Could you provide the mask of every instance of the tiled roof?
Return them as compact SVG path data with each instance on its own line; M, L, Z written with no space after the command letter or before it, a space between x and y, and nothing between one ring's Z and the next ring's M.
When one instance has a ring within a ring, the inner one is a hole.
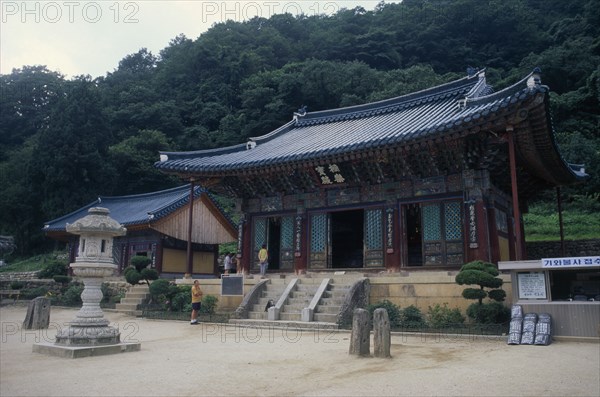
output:
M378 102L344 108L300 114L296 113L293 120L266 135L250 139L249 143L224 148L191 152L161 152L161 160L154 165L162 171L179 174L203 176L226 176L249 170L255 172L263 168L291 164L299 164L307 161L343 155L354 152L405 145L423 139L433 139L450 131L455 131L463 126L483 120L538 95L547 96L548 87L541 85L535 71L508 88L495 93L485 80L485 76L482 72L439 86L407 95ZM566 162L562 167L567 168Z
M51 231L65 231L66 223L72 223L81 218L87 215L89 208L96 207L103 207L110 210L109 216L117 221L126 227L133 225L147 224L158 220L172 213L189 202L190 184L175 188L143 194L124 196L100 197L95 201L71 213L46 223L44 229L46 232ZM195 186L194 191L194 197L197 198L202 194L208 194L201 186Z

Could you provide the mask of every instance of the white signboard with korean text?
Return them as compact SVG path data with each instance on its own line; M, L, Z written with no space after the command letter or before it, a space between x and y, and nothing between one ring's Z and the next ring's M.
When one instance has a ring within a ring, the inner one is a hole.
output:
M546 290L546 285L545 272L521 272L517 274L518 290L519 299L547 299Z
M591 267L600 266L600 256L587 256L585 257L575 257L553 258L545 258L541 259L543 268L563 268L586 267Z

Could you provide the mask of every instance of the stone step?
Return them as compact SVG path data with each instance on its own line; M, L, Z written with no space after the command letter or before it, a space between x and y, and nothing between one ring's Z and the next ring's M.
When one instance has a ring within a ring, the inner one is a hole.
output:
M133 310L127 311L123 310L119 310L115 308L116 309L103 309L104 312L118 312L127 315L131 316L140 317L142 316L143 312L142 310Z
M149 296L150 295L148 292L138 291L134 291L130 292L127 292L126 295L127 298L132 298L143 299Z
M289 296L292 298L303 298L312 299L316 291L292 291Z
M337 321L337 314L321 313L314 313L313 316L313 320L317 322L323 322L336 323Z
M250 311L248 314L248 319L257 320L266 320L267 318L267 312L261 311Z
M144 299L132 298L126 297L121 299L120 304L142 304L144 301Z
M327 305L318 305L316 309L316 312L320 313L331 314L338 314L341 310L341 306Z
M120 312L124 312L137 311L139 306L139 304L137 303L133 304L125 303L118 303L115 305L115 309Z
M304 308L308 307L308 304L297 304L287 305L287 304L282 307L281 312L296 313L301 313L301 312Z
M280 321L301 321L301 313L297 312L281 312L280 315Z
M292 329L335 330L339 329L337 323L321 322L313 322L291 321L272 321L266 320L244 319L230 319L228 323L243 327L263 328Z
M340 306L344 303L345 299L346 298L322 298L319 303L319 305L327 306L331 305L336 306Z

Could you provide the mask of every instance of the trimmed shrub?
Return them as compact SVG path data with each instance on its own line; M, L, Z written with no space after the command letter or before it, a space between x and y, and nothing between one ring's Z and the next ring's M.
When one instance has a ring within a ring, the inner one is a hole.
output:
M431 328L446 328L459 326L464 324L465 318L461 313L458 308L449 309L447 303L444 303L442 307L440 304L435 304L433 307L429 305L428 312L428 322Z
M20 290L24 288L25 287L25 283L21 281L12 281L10 284L10 289L15 290Z
M191 286L177 286L177 292L173 296L170 301L170 306L173 311L191 312Z
M66 262L56 259L50 261L45 265L43 269L38 272L37 276L42 279L51 278L56 275L67 275L68 265Z
M427 322L426 322L420 309L413 305L412 305L402 310L402 326L406 328L423 328L427 326Z
M131 258L130 263L138 272L140 272L148 266L152 261L150 257L136 255Z
M46 286L42 286L38 287L29 289L25 288L26 289L22 289L20 296L25 299L33 299L40 296L45 296L49 292L50 288Z
M468 316L480 324L500 324L508 322L510 319L510 309L499 302L491 302L482 304L474 303L468 307L466 312Z
M391 328L397 328L401 327L402 323L402 313L400 307L388 300L386 299L375 304L369 305L367 308L370 314L371 319L375 310L379 308L382 308L387 310Z
M149 286L150 286L150 281L157 280L159 276L157 271L154 269L145 268L140 271L140 275L142 279L144 279Z
M129 267L125 269L124 275L126 282L132 285L137 285L142 278L140 273L133 267Z
M75 282L70 284L60 299L60 303L66 306L76 306L82 304L81 295L83 291L84 287L83 285L77 282Z
M218 299L216 296L210 295L205 295L202 300L201 311L203 313L210 314L214 314L217 305Z

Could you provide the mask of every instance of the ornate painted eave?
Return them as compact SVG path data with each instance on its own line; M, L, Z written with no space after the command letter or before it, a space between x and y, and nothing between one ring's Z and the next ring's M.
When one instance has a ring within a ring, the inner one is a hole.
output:
M541 85L537 69L514 85L495 93L487 83L483 72L423 91L383 101L345 108L308 113L296 113L292 121L266 135L252 139L246 144L215 150L191 152L161 152L161 160L154 165L163 172L197 178L204 184L210 182L226 193L238 196L260 195L270 191L297 192L317 188L328 176L315 174L316 167L335 165L344 168L344 183L379 183L386 179L399 179L410 176L423 177L476 168L489 168L502 181L507 166L504 134L509 126L514 129L521 180L536 188L571 184L586 178L585 173L564 161L557 149L550 119L548 87Z

